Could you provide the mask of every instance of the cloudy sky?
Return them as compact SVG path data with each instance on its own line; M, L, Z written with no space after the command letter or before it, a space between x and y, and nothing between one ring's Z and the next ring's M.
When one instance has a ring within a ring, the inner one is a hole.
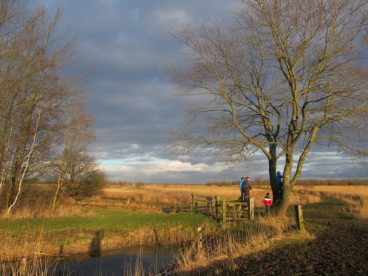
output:
M186 109L190 106L192 99L181 97L178 88L169 83L162 72L166 65L179 64L185 58L183 46L169 34L183 23L199 24L206 22L228 22L239 4L236 0L61 0L38 0L52 11L59 4L63 13L62 27L70 29L72 34L76 36L75 51L78 62L69 69L71 73L93 68L92 73L82 82L82 86L89 91L85 98L87 109L93 116L97 141L91 146L91 150L110 179L126 181L196 183L211 181L234 180L243 175L266 177L267 165L262 156L257 156L251 161L236 167L230 167L210 158L194 154L184 159L179 159L169 155L165 149L165 141L168 131L183 123ZM351 159L326 149L311 154L305 168L303 177L357 177L368 176L367 172L360 167Z

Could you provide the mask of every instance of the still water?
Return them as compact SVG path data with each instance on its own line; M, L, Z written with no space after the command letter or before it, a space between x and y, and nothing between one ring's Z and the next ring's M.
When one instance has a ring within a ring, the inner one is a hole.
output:
M49 271L54 275L131 275L136 273L134 272L142 272L143 269L145 274L155 274L159 271L173 262L177 252L172 248L161 247L156 250L155 248L125 248L125 249L103 252L100 257L90 257L87 255L77 255L64 259L64 261L53 267Z

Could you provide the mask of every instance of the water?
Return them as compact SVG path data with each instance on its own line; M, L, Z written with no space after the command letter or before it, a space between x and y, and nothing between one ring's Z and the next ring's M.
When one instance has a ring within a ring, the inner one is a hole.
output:
M51 268L50 270L57 275L131 275L135 273L138 267L138 271L144 270L145 273L151 272L154 274L163 267L171 263L175 260L175 251L171 248L167 248L161 247L156 250L153 248L129 248L105 252L103 252L101 257L90 257L87 255L76 255L66 259L55 267Z

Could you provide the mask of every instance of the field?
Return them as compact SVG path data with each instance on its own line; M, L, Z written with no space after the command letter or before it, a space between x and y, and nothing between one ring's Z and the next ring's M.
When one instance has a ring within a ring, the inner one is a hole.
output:
M197 185L157 184L110 184L106 185L100 195L79 202L67 201L53 214L43 207L46 203L41 200L37 201L38 207L29 205L17 210L13 216L0 218L0 237L2 241L0 256L3 261L12 260L26 256L36 258L40 256L58 256L90 251L92 242L97 237L101 238L99 251L130 246L164 244L180 247L186 244L180 251L176 269L178 273L202 272L209 275L220 272L225 274L234 273L246 274L251 271L255 274L256 267L249 260L255 263L269 263L270 269L264 268L264 273L272 273L271 267L275 266L280 258L285 262L291 257L289 253L300 249L300 255L296 263L304 264L304 258L308 258L309 250L326 249L327 244L333 245L331 256L319 254L315 257L315 263L324 258L331 258L334 253L341 262L345 253L345 245L337 244L346 241L346 249L354 255L349 257L349 263L361 262L361 257L354 254L360 254L367 259L367 253L361 251L358 243L365 244L368 231L367 216L368 191L367 186L339 185L316 185L304 183L295 187L291 204L303 204L307 232L296 231L292 209L286 218L265 218L257 215L255 221L239 228L221 228L215 220L205 216L188 212L176 212L168 214L164 210L171 206L174 210L190 206L191 194L210 196L216 195L225 200L236 199L240 196L237 183L217 183ZM255 205L259 215L263 214L262 200L266 192L270 192L269 186L257 182L250 195L255 198ZM200 225L203 230L203 244L198 248L198 235L196 230ZM47 193L51 185L37 184L37 192ZM316 273L314 264L303 273ZM299 271L303 267L295 266L289 273ZM338 233L343 233L344 237L334 238ZM368 268L364 266L362 271L367 272ZM337 265L332 259L331 263Z
M191 196L192 193L200 195L211 196L217 195L223 200L235 199L240 196L237 184L218 184L196 185L155 184L128 184L124 185L112 185L105 187L102 194L102 198L117 199L122 198L129 199L133 202L138 202L142 204L148 204L153 203L181 205L182 204L190 204ZM294 193L291 200L291 204L302 204L315 203L320 201L322 197L332 197L343 201L346 205L346 210L360 218L368 219L368 188L364 185L359 186L349 185L344 186L339 183L332 182L333 185L313 185L312 183L300 185L294 188ZM259 207L263 206L262 200L266 192L271 192L269 187L263 183L258 183L251 192L251 196L255 198L255 206ZM320 183L325 184L325 182Z

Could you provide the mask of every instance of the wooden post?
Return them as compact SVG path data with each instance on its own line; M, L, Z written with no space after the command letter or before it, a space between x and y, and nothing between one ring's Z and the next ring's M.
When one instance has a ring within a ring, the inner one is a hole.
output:
M202 238L201 227L198 227L197 229L198 235L198 239L197 248L198 252L201 252L203 247Z
M193 213L194 209L194 195L192 192L191 197L191 210Z
M20 275L26 275L27 269L27 260L24 256L21 260L19 269Z
M234 219L235 223L236 222L238 217L240 217L237 215L241 212L239 212L239 208L237 207L241 207L236 204L234 204L234 217L233 215Z
M253 221L254 219L254 198L252 197L248 197L248 216L250 221Z
M306 229L304 227L303 215L302 210L302 206L300 205L294 205L295 209L296 221L298 230L302 230Z
M215 198L211 197L208 203L209 207L209 211L212 215L214 203L214 199Z
M215 196L215 218L218 219L219 219L220 209L219 211L220 205L219 197L217 196Z
M223 199L222 204L222 219L223 223L226 223L226 203Z

